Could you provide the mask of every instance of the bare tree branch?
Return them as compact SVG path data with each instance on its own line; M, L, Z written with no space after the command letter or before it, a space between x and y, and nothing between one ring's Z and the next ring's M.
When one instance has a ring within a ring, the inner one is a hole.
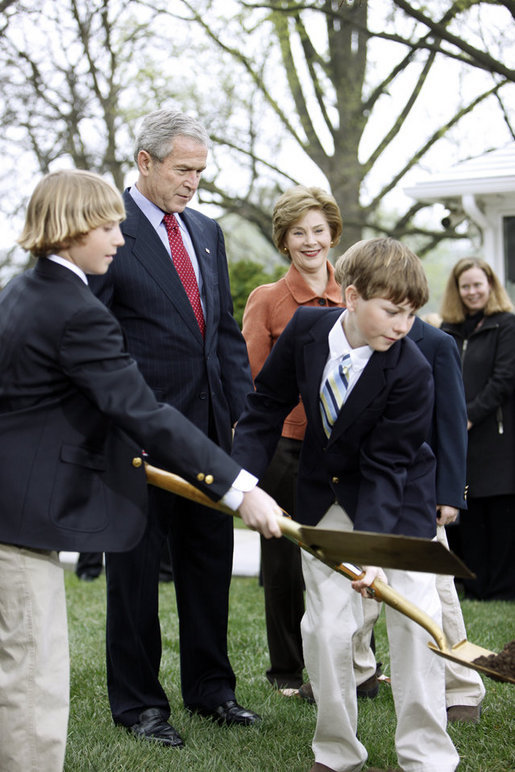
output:
M465 40L449 32L445 25L440 22L436 22L424 13L413 7L413 5L405 0L393 0L396 6L402 9L406 14L427 26L437 37L447 41L468 55L471 61L480 63L483 68L491 72L495 72L501 75L509 81L515 81L515 70L505 66L502 61L496 60L487 53L478 49L470 44ZM456 9L461 8L457 4Z
M420 252L446 238L461 237L419 225L423 204L406 205L394 215L389 209L392 193L410 171L434 158L434 149L457 132L466 117L477 113L485 103L506 140L513 139L513 73L501 51L514 42L509 24L497 37L477 12L483 8L504 19L514 14L514 0L441 0L439 18L433 18L420 3L392 0L377 4L356 0L338 6L337 0L239 2L240 12L228 19L218 12L218 0L59 0L44 5L0 1L0 6L9 22L0 38L0 79L6 102L0 106L1 141L6 157L21 151L43 172L60 162L109 173L121 189L127 169L133 168L130 145L135 121L145 112L169 101L204 120L214 144L199 200L244 217L270 241L270 213L275 197L287 187L300 182L312 184L313 176L334 193L345 218L342 248L371 231L415 239ZM436 72L443 61L452 73L474 73L455 94L455 106L439 111ZM427 121L421 126L418 109L422 103ZM0 206L10 205L3 196Z
M387 193L395 188L408 171L412 169L427 153L431 147L466 115L472 112L474 108L490 96L496 94L502 84L500 84L481 94L472 102L457 112L452 119L435 131L419 149L391 180L387 185L385 185L373 201L372 200L367 208L372 212L380 201Z

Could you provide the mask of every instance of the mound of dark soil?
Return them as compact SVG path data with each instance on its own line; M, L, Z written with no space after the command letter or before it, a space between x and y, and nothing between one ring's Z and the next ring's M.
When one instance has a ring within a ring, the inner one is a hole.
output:
M499 678L489 674L493 680L503 681L507 678L515 679L515 640L510 641L512 642L507 643L499 654L493 654L489 656L481 656L475 659L473 663L489 669L499 674Z

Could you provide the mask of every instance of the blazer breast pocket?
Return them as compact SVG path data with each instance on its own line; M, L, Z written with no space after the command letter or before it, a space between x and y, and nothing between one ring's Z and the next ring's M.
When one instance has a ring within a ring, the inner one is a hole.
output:
M108 513L105 487L103 477L107 467L107 461L102 453L85 447L63 444L57 462L50 504L50 518L59 528L79 532L96 532L104 530L108 521Z

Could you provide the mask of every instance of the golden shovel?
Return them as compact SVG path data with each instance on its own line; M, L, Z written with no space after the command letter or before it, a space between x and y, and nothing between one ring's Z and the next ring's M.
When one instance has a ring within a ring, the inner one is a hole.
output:
M379 565L384 568L393 568L454 575L464 577L474 576L470 571L457 557L438 542L419 538L360 532L349 532L321 529L301 525L293 520L286 514L278 518L282 534L334 570L352 580L360 578L364 573L358 566L342 561L355 560L366 565ZM428 642L429 647L437 654L464 666L469 667L497 680L515 683L515 678L500 672L486 665L474 663L480 657L493 657L495 653L466 640L450 647L442 630L429 615L406 599L387 584L376 578L369 589L370 596L384 602L427 630L436 643ZM238 514L225 506L212 500L181 477L145 463L147 482L175 494L233 516Z

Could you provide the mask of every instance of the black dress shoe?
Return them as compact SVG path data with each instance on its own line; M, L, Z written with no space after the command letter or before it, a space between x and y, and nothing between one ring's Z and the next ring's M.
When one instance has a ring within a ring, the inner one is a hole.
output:
M92 571L83 571L77 574L78 579L82 581L91 582L95 580L100 576L100 572Z
M373 699L377 697L379 690L379 681L376 674L375 674L358 686L356 690L357 694L357 697L364 698Z
M159 573L159 583L169 583L173 582L174 578L173 573L165 570L160 570Z
M200 708L196 708L191 711L205 717L211 718L221 725L239 725L246 726L255 724L261 721L261 717L257 714L241 706L234 700L230 700L211 710Z
M160 709L154 708L150 708L139 714L139 721L129 728L132 734L140 738L150 740L161 744L167 746L178 748L184 747L184 742L173 726L163 719Z
M374 675L358 686L356 690L357 697L373 699L378 696L379 686L379 681L376 674ZM309 681L300 686L297 693L301 698L310 703L314 703L315 701L311 684Z
M315 699L313 693L312 687L309 681L300 685L298 692L298 696L307 702L311 704L315 704Z

